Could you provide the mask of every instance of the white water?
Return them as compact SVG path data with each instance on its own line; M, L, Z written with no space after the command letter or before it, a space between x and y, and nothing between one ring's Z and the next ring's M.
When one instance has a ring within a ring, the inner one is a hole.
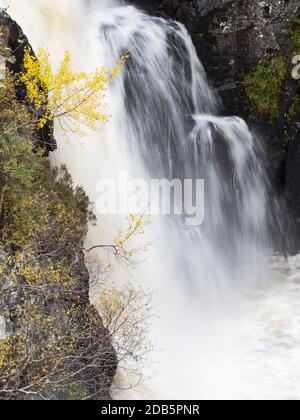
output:
M143 177L197 178L204 177L206 181L206 220L201 229L186 228L180 219L158 220L153 227L154 235L159 235L147 260L135 274L136 280L157 291L155 303L160 316L152 330L158 351L151 356L157 375L142 388L123 394L119 398L146 398L245 399L300 398L300 315L299 308L300 262L298 257L287 262L279 259L267 267L269 249L267 224L269 200L265 175L260 163L261 149L244 122L236 118L217 118L219 103L206 81L204 70L197 58L189 36L182 26L146 16L132 7L119 7L120 2L67 0L11 0L9 12L17 19L35 48L41 45L48 47L58 61L66 48L72 52L77 68L92 69L104 62L111 66L126 49L131 53L128 68L112 90L110 100L113 119L107 128L80 143L74 139L67 144L61 136L54 163L66 162L76 182L84 186L93 201L96 197L95 185L99 177L115 177L121 169ZM99 228L89 234L89 244L109 242L114 235L118 221L108 218L100 221Z

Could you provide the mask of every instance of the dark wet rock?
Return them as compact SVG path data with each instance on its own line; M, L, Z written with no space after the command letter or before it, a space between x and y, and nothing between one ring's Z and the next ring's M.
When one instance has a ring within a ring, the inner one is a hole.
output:
M8 70L15 74L17 74L21 72L23 68L24 53L26 48L29 48L32 52L34 54L33 50L27 38L18 24L4 11L0 11L0 23L1 33L3 33L7 41L7 46L11 51L13 60L9 61L6 63ZM35 134L35 139L37 144L42 147L45 148L47 153L56 150L57 146L54 136L54 125L53 121L48 121L42 129L38 129ZM17 96L20 101L24 101L26 95L26 91L25 87L19 86L17 88ZM42 110L41 116L42 118L43 111Z
M296 253L299 249L299 243L297 239L300 237L300 140L294 142L289 146L288 151L286 162L286 170L285 174L286 190L287 199L290 210L291 208L292 225L295 231L296 235L296 240L292 244L291 253Z

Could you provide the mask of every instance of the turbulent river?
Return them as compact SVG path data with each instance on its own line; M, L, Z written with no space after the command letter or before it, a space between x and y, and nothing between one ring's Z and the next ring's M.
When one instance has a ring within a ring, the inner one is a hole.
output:
M65 50L70 49L77 69L91 70L102 64L111 66L128 50L130 57L125 69L110 90L108 99L112 119L106 128L83 139L70 138L68 142L57 130L59 148L52 158L53 164L66 163L76 183L84 186L92 201L97 199L96 185L100 178L114 178L125 171L133 178L200 179L205 179L205 220L202 226L187 226L181 217L157 217L149 230L148 236L156 238L146 259L133 274L136 282L146 289L154 290L155 319L151 334L155 349L150 356L152 376L141 386L129 391L118 392L115 398L201 399L300 399L300 257L286 258L273 256L270 226L277 223L270 223L270 208L277 207L264 170L262 140L250 132L245 122L237 117L222 118L220 101L208 82L189 35L183 26L175 22L149 16L122 1L104 0L10 0L8 12L17 20L35 48L42 46L50 50L55 64L61 59ZM122 217L100 217L98 227L89 231L88 244L109 243L115 235ZM114 273L126 280L126 274Z

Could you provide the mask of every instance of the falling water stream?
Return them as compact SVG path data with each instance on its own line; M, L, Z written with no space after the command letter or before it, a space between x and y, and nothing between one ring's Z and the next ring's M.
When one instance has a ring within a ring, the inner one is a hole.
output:
M91 70L102 64L113 66L123 53L128 51L130 56L125 69L110 91L108 100L112 119L106 128L81 140L72 137L68 142L58 130L59 149L52 158L53 164L66 163L76 183L84 186L92 201L97 199L96 183L102 178L117 178L119 171L127 171L133 178L205 179L205 220L202 226L186 226L181 217L158 217L148 235L156 238L147 258L134 273L135 281L144 287L156 291L154 299L157 314L151 334L156 349L151 355L152 377L139 388L117 394L116 398L199 399L300 399L300 257L288 259L273 257L269 230L270 206L275 206L263 165L263 148L260 140L250 132L245 122L237 117L220 118L221 103L208 82L189 35L183 25L156 17L151 17L124 2L109 0L9 0L9 12L19 23L35 48L42 45L50 50L55 62L60 60L65 50L70 49L77 69ZM88 244L110 243L122 219L108 216L100 218L98 226L89 233ZM126 281L126 274L118 272L121 277Z

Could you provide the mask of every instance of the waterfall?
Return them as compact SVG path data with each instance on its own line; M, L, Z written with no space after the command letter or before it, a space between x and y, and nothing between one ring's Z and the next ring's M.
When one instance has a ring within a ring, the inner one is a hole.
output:
M170 259L178 262L176 277L181 285L190 285L194 293L203 294L208 301L210 292L218 294L221 288L227 289L242 282L238 270L247 266L253 269L261 263L267 248L267 180L260 161L263 148L250 132L245 122L236 117L226 118L219 117L220 101L208 83L203 67L198 58L190 37L183 25L156 17L151 17L131 6L122 6L100 12L98 19L100 44L111 65L127 50L130 55L127 67L115 87L113 95L120 99L117 111L119 117L122 136L127 147L127 155L136 176L154 178L181 179L205 179L206 186L205 193L205 221L203 227L186 228L178 218L164 223L166 244L172 243L173 249L166 253Z
M257 347L262 348L262 342L253 338L257 334L265 338L263 296L271 281L276 282L285 277L267 269L266 261L271 252L268 228L268 219L273 202L268 191L267 177L262 163L263 149L261 142L249 129L244 121L236 117L221 117L222 104L209 84L190 37L184 26L176 22L149 16L125 2L109 0L58 0L55 5L47 0L10 0L9 12L17 19L35 48L42 44L51 50L55 61L60 59L65 48L71 51L78 69L92 69L102 64L113 66L123 53L130 52L126 67L111 89L109 100L113 119L106 129L81 141L74 139L66 143L59 133L59 150L53 158L54 163L66 163L76 183L83 185L92 200L97 200L96 184L99 178L115 178L120 171L126 171L133 177L148 179L205 179L205 220L201 226L186 226L182 218L177 216L155 218L151 235L160 239L155 241L147 259L135 274L135 281L152 290L157 290L154 299L158 314L152 333L156 352L150 356L156 373L143 388L119 394L120 398L228 398L250 398L257 395L274 396L286 385L288 396L291 392L288 377L283 386L278 380L270 391L266 385L270 373L263 370L264 360ZM88 242L106 243L115 235L116 218L107 216L90 234ZM257 307L262 317L259 321L254 314ZM253 359L260 360L253 368Z

